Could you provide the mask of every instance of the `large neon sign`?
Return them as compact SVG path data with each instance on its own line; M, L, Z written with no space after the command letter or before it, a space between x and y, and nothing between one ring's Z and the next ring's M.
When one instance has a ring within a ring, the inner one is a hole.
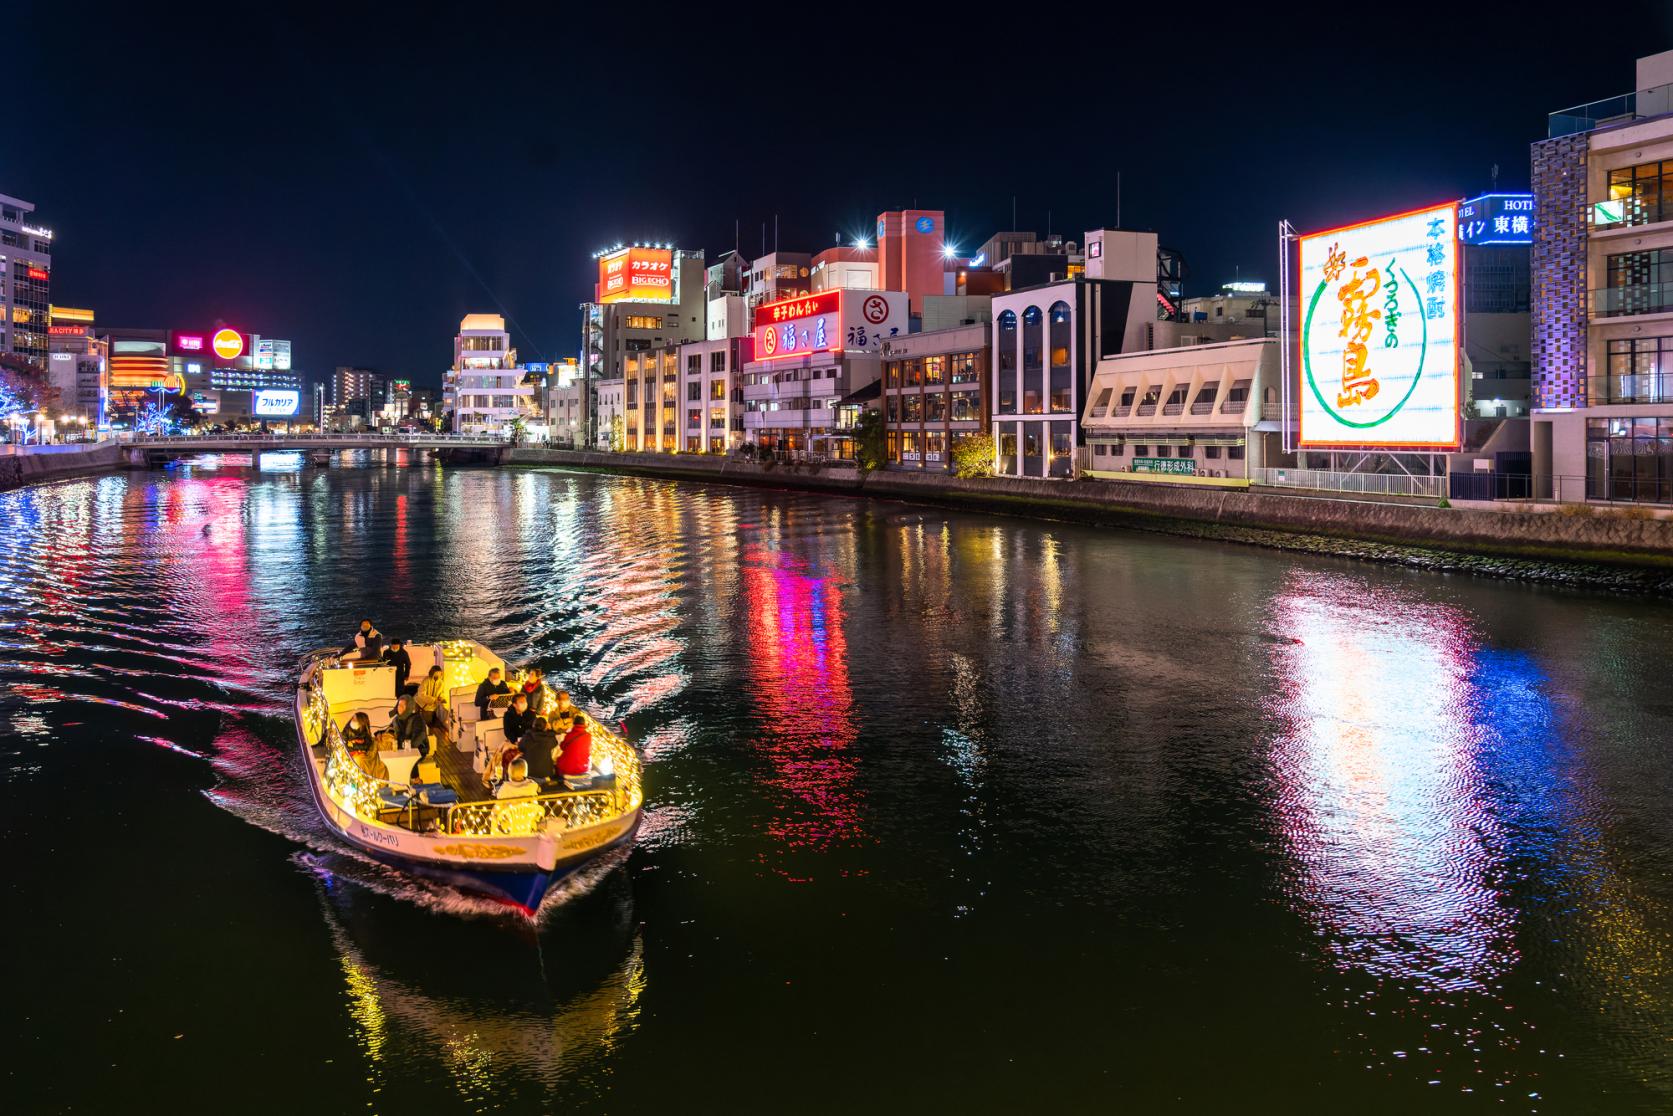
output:
M1460 442L1461 407L1458 381L1459 247L1457 205L1449 204L1302 237L1300 244L1301 336L1300 444L1304 447L1454 450Z

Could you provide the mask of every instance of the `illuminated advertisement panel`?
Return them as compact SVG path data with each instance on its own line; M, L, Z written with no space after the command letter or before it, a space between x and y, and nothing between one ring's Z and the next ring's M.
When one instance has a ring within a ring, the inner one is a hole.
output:
M1300 445L1305 448L1456 450L1461 430L1459 379L1459 242L1456 203L1449 204L1301 237L1300 246Z
M599 258L598 294L597 301L602 304L622 302L654 302L665 303L674 301L674 282L673 251L669 249L641 247L629 247Z
M253 392L252 412L254 416L263 418L274 417L284 418L296 415L300 407L300 392L296 390L280 389L268 389Z
M1532 245L1534 229L1534 197L1530 194L1488 194L1459 203L1458 228L1460 242L1472 245Z
M799 357L823 351L877 351L885 340L909 333L907 296L904 292L838 289L768 303L755 308L753 336L755 360L762 361Z

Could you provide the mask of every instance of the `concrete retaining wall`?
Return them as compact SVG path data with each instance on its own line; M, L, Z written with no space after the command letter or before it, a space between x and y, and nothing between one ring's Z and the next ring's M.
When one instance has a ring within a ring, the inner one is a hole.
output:
M853 468L761 465L711 456L614 454L521 448L512 453L512 464L576 466L616 472L849 493L1108 523L1178 520L1313 534L1478 553L1673 567L1673 520L1628 518L1611 511L1576 516L1539 511L1465 509L1280 494L1264 490L1232 490L1124 481L1056 481L1003 478L968 480L939 475L878 471L861 478Z
M20 452L0 453L0 490L26 485L111 470L117 467L120 460L121 447L112 441L93 445L75 445L27 447L13 447Z

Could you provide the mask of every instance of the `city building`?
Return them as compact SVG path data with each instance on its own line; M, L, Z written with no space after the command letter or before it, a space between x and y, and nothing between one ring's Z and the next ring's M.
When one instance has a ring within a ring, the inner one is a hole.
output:
M853 246L835 246L813 255L810 292L850 288L865 289L883 289L880 266L876 249Z
M726 253L705 269L705 300L707 316L705 338L711 340L749 336L751 325L746 291L751 263L734 250Z
M743 436L746 443L770 452L809 453L841 458L852 456L852 439L839 422L837 408L855 393L875 384L881 377L880 353L884 342L911 334L907 293L840 289L767 303L755 307L752 351L742 370Z
M589 426L587 441L595 445L608 445L608 432L598 413L594 384L623 379L628 355L702 339L708 335L707 290L703 253L658 245L633 245L598 253L595 258L598 270L594 301L582 304L584 408Z
M953 447L959 439L987 432L991 325L979 323L891 338L882 343L882 410L885 434L885 458L889 468L931 471L951 471Z
M624 372L624 449L631 452L677 452L681 449L680 400L680 346L671 345L649 351L629 353L626 358Z
M748 309L752 311L764 303L775 302L811 293L812 287L812 255L802 252L781 252L776 250L754 260L747 278L746 299Z
M104 424L107 381L108 342L96 333L94 311L52 305L50 312L48 367L49 384L54 394L51 413L72 417L95 429Z
M876 256L879 278L873 286L878 289L903 292L908 295L912 315L921 315L924 298L952 293L948 283L949 269L957 270L952 258L957 248L947 241L944 211L910 209L880 213L876 221Z
M1673 179L1673 50L1638 60L1634 92L1550 114L1547 138L1531 145L1531 177L1538 223L1531 251L1532 385L1531 451L1535 496L1571 500L1673 503L1673 190L1666 185Z
M1086 233L1086 275L1005 292L992 298L991 429L997 452L996 470L1000 475L1067 478L1075 474L1081 422L1090 372L1102 358L1144 347L1148 325L1157 318L1159 253L1156 234L1102 229Z
M45 372L48 363L53 232L33 219L34 204L0 193L0 353L17 354L36 369Z
M114 329L104 332L108 345L107 419L112 426L130 427L148 405L161 406L177 394L186 396L197 413L213 423L228 425L263 422L291 422L304 415L302 378L293 364L290 342L275 342L223 325L202 329Z
M526 369L519 365L501 314L467 314L461 321L455 340L453 366L444 373L444 406L451 411L452 433L506 435L514 423L537 412L538 387L526 382Z
M329 403L335 408L345 408L356 403L385 402L380 398L383 375L374 369L345 366L337 366L332 374Z
M742 441L743 400L741 386L742 369L753 357L753 341L747 336L688 343L679 347L681 410L683 414L680 447L685 452L724 453L736 448Z
M1086 445L1080 454L1081 467L1095 475L1120 473L1246 479L1282 455L1279 340L1260 337L1111 355L1097 361L1081 420Z
M1278 296L1268 291L1265 282L1235 281L1226 284L1215 294L1182 300L1182 318L1186 323L1222 324L1239 324L1250 330L1259 330L1252 336L1277 336L1280 329L1280 304Z

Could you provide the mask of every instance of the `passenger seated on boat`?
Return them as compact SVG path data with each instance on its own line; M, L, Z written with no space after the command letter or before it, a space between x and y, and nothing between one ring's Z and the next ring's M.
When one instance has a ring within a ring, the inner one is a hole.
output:
M585 780L590 774L590 750L592 742L585 715L577 711L570 717L571 725L562 742L557 764L558 772L567 782Z
M533 718L530 729L522 736L519 746L531 777L541 782L549 782L556 777L555 754L560 745L560 737L550 729L550 723L546 717L537 715Z
M449 722L449 692L441 666L432 666L423 682L419 685L415 700L419 712L428 724L444 737L448 734Z
M342 658L360 661L375 661L381 657L383 649L383 637L369 619L363 619L349 646L345 648Z
M495 799L503 799L538 796L540 790L539 784L528 777L528 767L526 761L519 757L511 762L508 768L507 778L495 790L494 795Z
M479 684L476 694L475 703L479 712L479 720L489 720L492 714L491 705L496 696L509 695L511 691L502 678L500 669L496 667L490 669L485 679Z
M503 730L508 743L517 744L528 729L534 715L529 709L529 701L525 694L517 693L503 715Z
M412 668L412 662L409 654L405 649L403 640L391 639L383 655L383 662L395 668L395 692L397 696L403 694Z
M430 750L430 740L428 728L411 695L402 695L398 700L387 730L394 735L396 749L417 749L420 753L420 760L428 758Z
M555 695L555 700L551 708L542 710L555 724L556 718L566 713L572 714L575 710L567 690L558 690Z
M356 711L342 728L343 743L350 752L373 750L373 735L369 717L364 711Z

